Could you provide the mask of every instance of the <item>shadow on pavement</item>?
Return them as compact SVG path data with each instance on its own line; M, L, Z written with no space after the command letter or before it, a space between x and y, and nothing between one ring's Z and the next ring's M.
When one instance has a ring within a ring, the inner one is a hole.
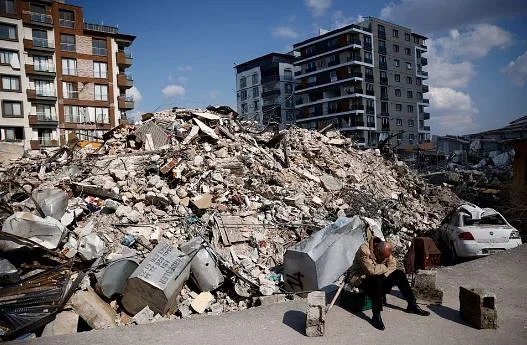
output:
M443 318L466 326L471 327L471 326L462 319L460 315L458 310L448 307L441 305L429 305L428 308L439 316Z
M285 312L283 318L283 323L298 332L303 335L305 335L306 314L304 312L296 310L292 310Z

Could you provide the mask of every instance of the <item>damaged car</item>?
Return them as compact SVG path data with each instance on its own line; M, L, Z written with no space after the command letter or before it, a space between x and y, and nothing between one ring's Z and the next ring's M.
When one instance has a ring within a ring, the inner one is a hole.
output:
M519 231L509 224L501 214L492 208L481 208L473 204L467 203L459 206L445 218L440 229L440 235L442 240L450 250L454 263L461 258L472 258L485 256L516 247L522 244Z

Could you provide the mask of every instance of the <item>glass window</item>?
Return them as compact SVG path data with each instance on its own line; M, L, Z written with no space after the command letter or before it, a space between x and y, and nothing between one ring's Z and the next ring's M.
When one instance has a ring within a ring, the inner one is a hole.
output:
M400 74L394 74L394 79L396 82L400 82Z
M54 106L50 105L42 104L36 104L36 112L37 116L41 119L48 120L52 120L56 119L54 115L55 115Z
M399 51L399 45L395 44L393 46L393 52L394 52L398 53Z
M22 106L22 102L10 101L3 101L2 104L2 116L5 117L23 117Z
M63 90L64 98L68 98L77 99L78 97L78 92L77 88L75 84L71 82L63 82Z
M259 109L259 101L257 100L256 99L253 103L253 105L254 111L258 111Z
M402 119L396 119L396 126L402 126Z
M53 71L52 65L49 60L48 57L40 56L33 56L33 64L35 71Z
M385 113L384 114L388 113L388 102L381 102L381 113Z
M405 48L405 54L410 56L411 54L411 49L409 48Z
M59 9L59 23L61 27L74 28L75 26L75 16L73 11L71 11L63 9Z
M0 3L0 12L9 13L9 14L13 14L16 12L15 9L15 4L14 0L1 0Z
M47 96L45 97L55 96L55 88L53 82L49 81L40 80L36 80L34 81L36 94L39 96Z
M413 77L407 76L406 80L407 84L412 84L413 81L412 78Z
M16 25L12 25L3 23L0 23L0 39L9 40L17 40L17 29Z
M415 36L414 37L414 43L419 44L420 42L420 41L419 37Z
M254 73L252 76L252 85L254 85L258 84L258 74Z
M105 123L105 124L109 123L109 110L108 108L104 108L96 107L95 110L95 122L98 123Z
M62 73L65 75L77 75L76 66L76 59L64 58L62 58Z
M241 100L246 100L247 98L247 90L242 90L241 93Z
M385 28L384 26L379 24L378 27L378 31L381 33L385 33Z
M401 60L397 59L392 60L394 61L394 65L395 67L399 67L400 65L400 61Z
M382 40L379 40L379 48L385 48L386 46L386 41Z
M412 64L410 62L406 62L407 69L412 69Z
M402 104L396 104L396 111L400 111L398 112L402 111Z
M13 91L20 91L20 77L16 76L2 76L2 90Z
M409 141L413 141L415 139L415 135L412 133L411 132L408 136Z
M407 90L407 98L413 98L413 92L409 90L408 92Z
M284 79L287 81L292 81L292 70L290 69L285 69L284 72Z
M107 56L106 41L105 39L99 39L93 38L92 41L92 53L93 55L102 56Z
M76 46L75 35L62 34L60 35L61 41L61 50L64 51L68 51L75 52L76 50Z
M409 33L405 33L405 39L406 41L410 41L410 34Z
M258 98L259 96L259 88L257 85L255 88L254 86L252 90L253 92L253 98Z
M241 77L240 80L240 88L245 88L246 86L246 77Z
M417 77L416 80L416 85L421 86L422 82L422 79Z
M414 112L414 108L413 105L408 105L407 107L407 111L411 113ZM411 121L412 121L412 127L413 125L413 120L408 120Z
M401 89L395 89L395 96L400 97L401 97Z
M387 79L387 75L386 71L380 71L380 78L383 79Z
M95 84L95 100L107 101L108 99L108 86L106 85Z
M18 62L17 66L20 67L19 60L18 52L8 50L0 49L0 65L12 65L13 67L13 62Z
M98 62L94 61L93 66L93 73L95 78L102 78L106 79L107 77L107 63L103 62Z
M393 37L399 37L399 33L398 30L394 29L392 31Z
M242 114L246 114L248 109L247 105L248 104L244 103L242 105L241 103Z
M65 105L64 108L65 121L68 122L75 123L79 123L83 122L83 119L81 119L81 115L78 106L69 105Z
M292 84L286 83L285 86L285 93L289 95L292 94L293 90L293 88Z

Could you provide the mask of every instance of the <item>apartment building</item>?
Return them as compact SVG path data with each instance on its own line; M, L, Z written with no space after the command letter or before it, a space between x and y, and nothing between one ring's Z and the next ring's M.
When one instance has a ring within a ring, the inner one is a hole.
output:
M423 70L428 60L422 55L426 52L425 37L414 33L410 29L369 16L365 21L328 32L295 44L294 48L297 57L294 62L296 87L295 93L296 123L304 128L322 128L330 124L351 136L366 146L373 146L393 133L395 141L400 147L415 146L422 142L430 140L430 127L425 124L431 115L425 111L430 101L423 96L428 90L428 86L422 83L428 78L428 73Z
M245 118L256 121L261 124L267 124L272 121L280 123L294 123L294 112L293 93L294 89L293 70L293 66L294 56L289 54L271 53L240 64L235 66L236 72L237 112Z
M103 133L119 124L122 119L126 119L126 112L134 108L133 100L125 94L133 85L133 79L125 72L132 64L131 54L126 50L136 37L119 33L116 27L89 23L84 20L82 8L61 1L43 0L0 0L0 63L2 110L0 121L0 140L18 142L29 148L34 149L65 144L74 135L81 140L95 141L101 138Z

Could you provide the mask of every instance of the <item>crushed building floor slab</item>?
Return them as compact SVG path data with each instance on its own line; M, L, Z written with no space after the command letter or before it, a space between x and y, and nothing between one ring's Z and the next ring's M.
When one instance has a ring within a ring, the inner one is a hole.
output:
M31 340L23 344L88 344L92 345L121 344L133 345L138 344L247 344L249 339L251 344L345 344L366 342L377 344L405 344L409 343L435 345L458 344L523 344L527 336L527 299L525 291L527 276L524 263L527 258L527 244L518 248L488 257L441 269L438 273L437 282L444 292L443 306L430 306L431 316L423 317L405 313L406 302L397 297L397 290L387 298L391 307L386 307L383 316L386 326L385 332L375 330L367 320L371 315L371 311L366 311L362 316L352 314L339 307L334 307L327 316L324 337L309 338L304 335L305 309L306 300L301 300L250 309L235 313L164 322L130 328L120 328ZM459 286L483 288L496 294L499 328L495 330L478 330L467 325L459 316Z

